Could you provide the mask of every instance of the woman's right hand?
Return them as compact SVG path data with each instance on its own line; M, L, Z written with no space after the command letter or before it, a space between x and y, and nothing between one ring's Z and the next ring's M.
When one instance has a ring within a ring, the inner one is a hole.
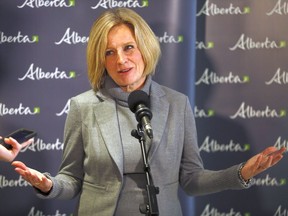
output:
M48 193L51 190L52 186L52 181L39 171L32 169L28 167L23 163L19 161L15 161L11 164L15 167L15 171L19 174L28 182L34 187L40 190L44 193Z

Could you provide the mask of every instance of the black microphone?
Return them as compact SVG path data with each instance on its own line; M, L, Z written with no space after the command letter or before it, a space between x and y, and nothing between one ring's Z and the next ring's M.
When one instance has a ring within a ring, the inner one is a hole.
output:
M152 113L150 109L149 110L150 105L150 101L148 96L145 92L140 90L136 90L136 91L131 92L128 97L128 101L129 109L134 113L135 113L136 120L140 123L141 123L143 129L151 140L153 137L153 132L150 121L152 118Z

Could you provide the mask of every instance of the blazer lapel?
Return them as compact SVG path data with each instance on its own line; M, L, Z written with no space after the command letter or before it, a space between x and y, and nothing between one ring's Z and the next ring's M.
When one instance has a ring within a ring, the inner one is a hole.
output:
M165 94L157 83L153 82L150 96L151 98L151 108L152 114L151 125L153 129L153 137L152 144L150 148L149 156L149 160L152 160L156 150L158 148L166 126L168 116L169 108L169 104L167 100L163 97Z
M102 102L97 105L97 109L94 110L95 115L97 116L96 120L98 124L105 143L110 154L113 159L117 165L120 172L123 176L123 152L121 144L120 136L118 127L117 116L115 105L114 101L111 100L107 98L105 98Z

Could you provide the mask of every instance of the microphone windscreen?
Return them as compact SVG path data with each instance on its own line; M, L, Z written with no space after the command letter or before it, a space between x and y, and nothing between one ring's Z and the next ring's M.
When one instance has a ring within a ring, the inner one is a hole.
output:
M150 107L150 103L149 98L147 93L141 90L136 90L131 92L128 97L128 105L130 110L134 113L135 113L136 109L139 104L142 104L146 106L146 107Z

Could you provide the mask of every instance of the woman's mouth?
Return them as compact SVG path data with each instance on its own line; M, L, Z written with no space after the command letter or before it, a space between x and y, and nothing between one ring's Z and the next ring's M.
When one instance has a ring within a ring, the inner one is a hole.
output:
M131 71L132 68L128 68L120 70L117 72L122 73L126 73L130 71Z

